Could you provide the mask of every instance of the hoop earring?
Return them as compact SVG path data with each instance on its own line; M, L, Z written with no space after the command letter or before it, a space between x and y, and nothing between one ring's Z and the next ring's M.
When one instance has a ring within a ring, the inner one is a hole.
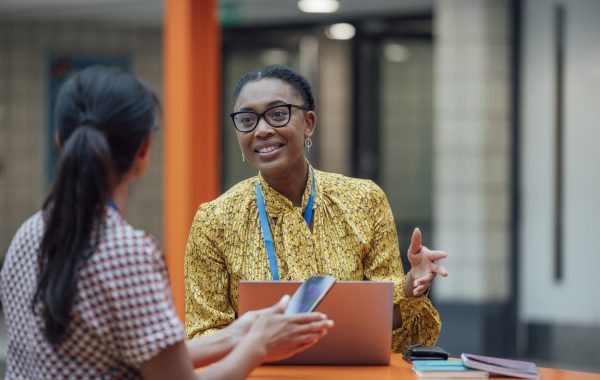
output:
M312 142L311 138L307 136L305 140L304 145L308 152L310 152L310 148L312 147Z

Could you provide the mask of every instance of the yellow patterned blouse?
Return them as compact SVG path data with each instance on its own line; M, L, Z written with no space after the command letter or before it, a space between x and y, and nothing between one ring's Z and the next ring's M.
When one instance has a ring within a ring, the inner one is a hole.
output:
M315 170L315 191L313 223L313 233L307 226L302 213L308 202L312 180L309 176L302 200L302 208L293 206L291 201L271 187L259 176L268 215L281 280L304 280L312 275L321 274L333 275L339 280L382 280L394 282L394 303L399 304L402 317L402 327L393 331L393 351L402 351L406 345L416 343L434 345L441 329L439 316L427 297L406 298L403 291L404 277L393 216L384 192L373 182ZM231 323L236 316L238 300L238 285L240 280L271 280L272 276L260 226L255 191L256 176L237 184L217 199L200 206L193 222L187 245L185 261L186 312L185 325L188 338L209 334Z

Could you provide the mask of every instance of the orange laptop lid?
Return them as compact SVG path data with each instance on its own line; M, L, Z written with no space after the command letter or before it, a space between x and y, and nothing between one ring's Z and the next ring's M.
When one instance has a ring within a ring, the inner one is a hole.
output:
M388 365L390 361L391 349L393 282L359 281L337 281L325 296L315 310L327 314L335 323L334 327L313 347L277 364L336 365ZM241 281L239 288L239 316L250 310L268 307L274 304L285 294L292 295L303 282L265 281Z

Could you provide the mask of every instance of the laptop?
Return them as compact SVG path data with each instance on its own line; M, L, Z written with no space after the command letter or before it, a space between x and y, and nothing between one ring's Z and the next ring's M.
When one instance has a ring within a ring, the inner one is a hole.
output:
M276 364L307 365L388 365L390 361L393 311L393 283L372 281L337 281L315 309L326 314L335 324L321 340L310 348ZM284 294L292 295L303 282L261 281L241 281L239 287L239 316L248 311L268 307L279 301Z

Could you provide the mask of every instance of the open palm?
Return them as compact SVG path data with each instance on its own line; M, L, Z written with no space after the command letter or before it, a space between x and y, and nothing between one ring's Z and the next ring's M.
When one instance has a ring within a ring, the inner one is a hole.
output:
M445 278L449 274L445 268L437 263L438 260L445 259L449 253L442 251L433 251L422 245L422 235L420 229L416 228L413 233L411 239L411 243L408 249L408 259L411 265L411 270L414 288L413 293L416 297L424 294L437 274Z

